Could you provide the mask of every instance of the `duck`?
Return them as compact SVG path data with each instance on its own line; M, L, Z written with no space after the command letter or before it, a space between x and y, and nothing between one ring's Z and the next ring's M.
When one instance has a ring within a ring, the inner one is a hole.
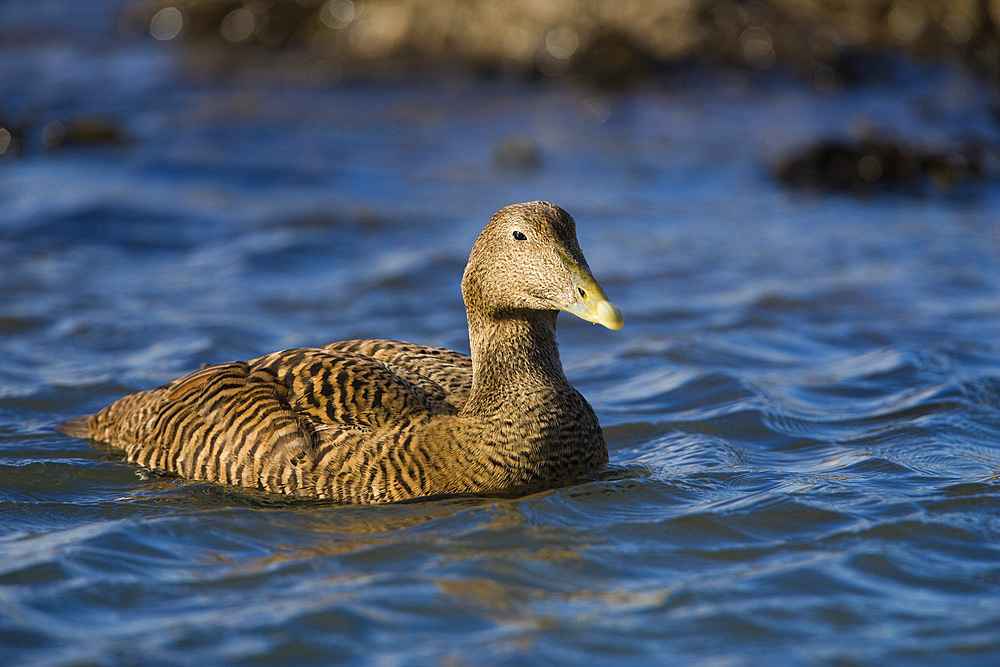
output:
M159 387L125 396L96 413L68 419L56 427L61 433L98 442L123 452L127 462L190 479L351 504L372 504L457 495L507 495L579 481L608 463L608 449L592 405L567 381L556 343L556 318L561 311L617 331L624 320L594 277L578 243L575 220L563 209L544 200L508 205L495 214L474 243L460 283L468 321L470 356L444 348L387 340L348 340L314 348L285 349L252 360L213 364Z

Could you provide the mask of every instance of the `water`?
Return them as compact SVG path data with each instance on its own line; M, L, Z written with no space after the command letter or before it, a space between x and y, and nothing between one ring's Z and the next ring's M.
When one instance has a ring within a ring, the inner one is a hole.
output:
M786 77L707 73L612 96L560 86L451 78L309 86L253 69L223 77L189 65L177 47L114 36L115 3L47 3L0 6L8 34L0 53L0 99L8 115L50 120L97 113L118 118L131 145L46 152L36 145L0 165L0 645L7 664L256 663L503 664L692 662L712 664L813 663L995 664L1000 655L1000 194L994 184L859 198L789 192L777 184L769 169L788 149L866 121L928 143L975 137L998 140L981 85L950 69L910 67L894 84L820 97ZM493 211L509 202L548 198L573 212L590 266L627 319L620 333L561 317L560 348L569 377L590 400L606 428L612 465L589 483L515 499L467 498L373 507L281 500L139 471L111 454L53 432L52 424L210 363L353 337L387 337L468 349L458 283L470 245ZM496 154L525 137L538 149L538 167L498 168Z

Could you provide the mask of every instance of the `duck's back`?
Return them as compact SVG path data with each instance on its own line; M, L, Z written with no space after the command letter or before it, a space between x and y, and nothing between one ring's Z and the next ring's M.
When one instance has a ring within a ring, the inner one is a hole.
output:
M411 446L414 425L457 413L467 400L472 384L472 365L469 357L449 350L383 340L343 341L321 348L303 348L278 352L247 362L236 362L207 367L155 389L126 396L96 414L68 421L59 427L67 434L99 440L124 450L129 461L191 478L261 488L269 491L327 496L346 501L362 501L369 490L326 478L329 472L380 464L374 452L398 440ZM360 478L356 469L345 477ZM425 442L420 447L433 449L433 443Z

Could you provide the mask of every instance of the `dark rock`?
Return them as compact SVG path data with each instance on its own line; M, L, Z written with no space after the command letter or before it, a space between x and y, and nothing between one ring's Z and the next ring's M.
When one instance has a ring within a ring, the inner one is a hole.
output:
M513 171L532 171L538 169L542 163L541 151L537 143L529 138L516 138L503 141L496 147L493 156L493 161L500 168Z
M960 148L936 150L909 145L890 139L868 137L855 142L827 140L805 147L778 164L775 171L781 181L794 188L810 190L826 190L861 193L904 187L921 187L931 184L941 187L949 187L964 181L984 179L987 174L985 168L986 146L974 142Z
M75 147L124 146L130 143L130 139L126 135L114 121L93 117L79 117L65 122L54 120L49 122L43 127L41 136L42 144L45 148L52 150Z
M645 81L656 63L656 58L644 48L634 42L630 36L618 30L601 29L595 32L586 45L577 54L568 70L577 79L600 88L619 90L631 88Z

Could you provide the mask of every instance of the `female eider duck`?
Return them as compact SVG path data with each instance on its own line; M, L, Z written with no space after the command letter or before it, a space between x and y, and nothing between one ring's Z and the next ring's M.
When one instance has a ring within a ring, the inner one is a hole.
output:
M609 460L598 418L586 400L568 382L559 359L555 335L557 310L618 330L623 326L622 314L608 300L592 274L577 241L573 217L546 201L506 206L494 216L474 244L461 283L468 321L471 357L445 349L383 340L356 340L277 352L251 361L212 365L159 388L125 396L96 414L68 420L58 427L66 434L102 441L123 450L128 461L190 478L352 503L390 502L440 494L501 493L556 484L590 472Z

